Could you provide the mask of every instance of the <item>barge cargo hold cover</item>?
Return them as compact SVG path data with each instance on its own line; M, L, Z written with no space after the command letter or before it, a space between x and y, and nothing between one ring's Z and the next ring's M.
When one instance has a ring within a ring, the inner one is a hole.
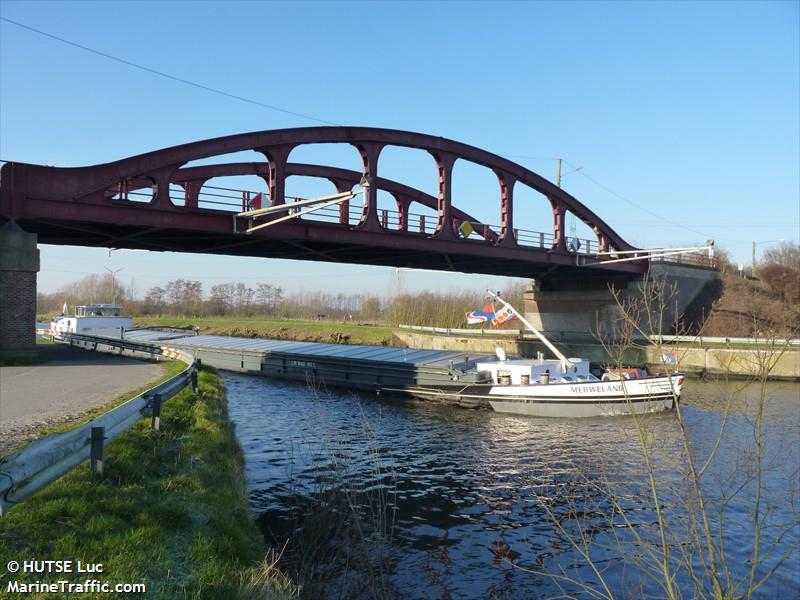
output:
M387 386L433 385L457 382L468 384L484 382L485 375L474 370L476 361L485 361L490 355L450 351L358 345L348 345L208 335L189 335L185 332L169 332L154 330L124 331L125 341L174 348L192 354L206 364L220 369L296 380L304 382L313 381L335 386L374 391ZM120 332L108 332L107 337L119 338Z

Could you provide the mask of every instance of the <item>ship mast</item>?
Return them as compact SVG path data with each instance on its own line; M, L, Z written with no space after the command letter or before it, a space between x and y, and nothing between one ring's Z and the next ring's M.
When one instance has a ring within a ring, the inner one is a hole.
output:
M487 289L488 294L502 304L504 308L508 309L512 313L531 331L536 335L539 340L543 342L548 349L556 356L561 363L564 373L569 368L574 367L573 363L558 350L552 343L509 303L501 298L499 294Z

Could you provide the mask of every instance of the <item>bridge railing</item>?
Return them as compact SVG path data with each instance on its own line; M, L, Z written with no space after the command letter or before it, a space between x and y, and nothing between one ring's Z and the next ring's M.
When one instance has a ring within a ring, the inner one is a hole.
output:
M236 212L253 208L252 202L258 196L259 192L205 184L197 195L198 207ZM361 219L363 205L359 203L350 203L344 216L340 211L340 207L334 206L325 207L298 218L303 220L355 225ZM542 232L520 228L514 228L515 241L522 246L545 249L552 248L556 242L552 232ZM405 231L427 235L434 235L438 222L437 215L433 212L427 214L414 212L409 212L406 216L406 224ZM595 255L600 251L597 239L567 237L567 247L572 253L582 255ZM500 232L500 225L472 222L474 232L465 239L479 243L486 243L491 237L491 231L496 235ZM401 230L401 212L393 209L380 208L378 212L378 220L384 228L397 231ZM114 198L137 201L150 201L154 192L149 188L140 188L118 193ZM173 184L169 187L171 199L178 207L186 204L186 191L181 185ZM306 198L286 196L287 201L298 201ZM690 261L684 264L695 264Z
M199 362L189 355L169 348L147 347L142 350L141 345L137 350L161 355L187 363L187 367L180 373L99 416L67 432L52 434L33 442L21 450L0 458L0 515L60 477L86 460L91 459L93 470L102 475L103 445L126 431L145 416L151 416L151 427L157 430L160 426L160 412L162 403L173 397L191 383L196 388ZM131 344L122 340L81 335L62 334L62 339L72 344L88 347L92 344L118 350L131 349Z
M709 257L706 252L694 252L669 256L651 257L651 262L667 263L681 265L699 266L709 268L718 269L720 265L718 257Z

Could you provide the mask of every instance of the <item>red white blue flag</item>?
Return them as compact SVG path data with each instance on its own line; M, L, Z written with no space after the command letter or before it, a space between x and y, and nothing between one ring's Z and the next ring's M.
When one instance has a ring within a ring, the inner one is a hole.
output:
M466 313L467 324L473 324L484 323L495 319L495 312L493 304L487 304L482 309L476 310Z
M492 320L492 324L496 327L506 322L516 318L516 316L513 311L509 306L505 306L496 312L494 317Z

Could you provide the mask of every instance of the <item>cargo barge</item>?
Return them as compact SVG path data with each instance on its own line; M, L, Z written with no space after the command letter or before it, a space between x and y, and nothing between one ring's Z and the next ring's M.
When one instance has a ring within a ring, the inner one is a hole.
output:
M462 352L355 345L345 345L193 334L197 331L124 330L93 331L91 336L59 331L60 320L54 320L49 335L63 335L73 342L93 344L95 349L105 344L140 352L183 352L216 368L300 381L314 386L321 384L415 398L473 408L490 408L494 411L548 417L589 417L638 414L671 410L678 402L685 379L681 373L652 375L641 369L607 369L598 376L591 372L588 359L567 357L507 302L489 290L488 294L502 305L496 312L493 305L467 314L467 318L492 319L494 325L516 317L544 343L556 358L546 360L540 352L536 359L508 358L499 347L495 357L486 355L470 356Z
M93 349L103 349L103 340L116 346L122 337L127 348L146 352L160 352L164 349L182 351L201 359L203 363L224 370L294 380L302 383L321 384L377 393L384 389L399 389L420 386L442 387L455 384L468 385L486 382L486 373L476 371L476 363L492 359L492 355L439 350L400 348L381 346L350 345L195 334L188 331L164 331L152 329L123 331L117 330L93 331L91 336L72 336L69 343ZM442 397L440 402L474 408L490 408L487 400L470 398L461 399Z

